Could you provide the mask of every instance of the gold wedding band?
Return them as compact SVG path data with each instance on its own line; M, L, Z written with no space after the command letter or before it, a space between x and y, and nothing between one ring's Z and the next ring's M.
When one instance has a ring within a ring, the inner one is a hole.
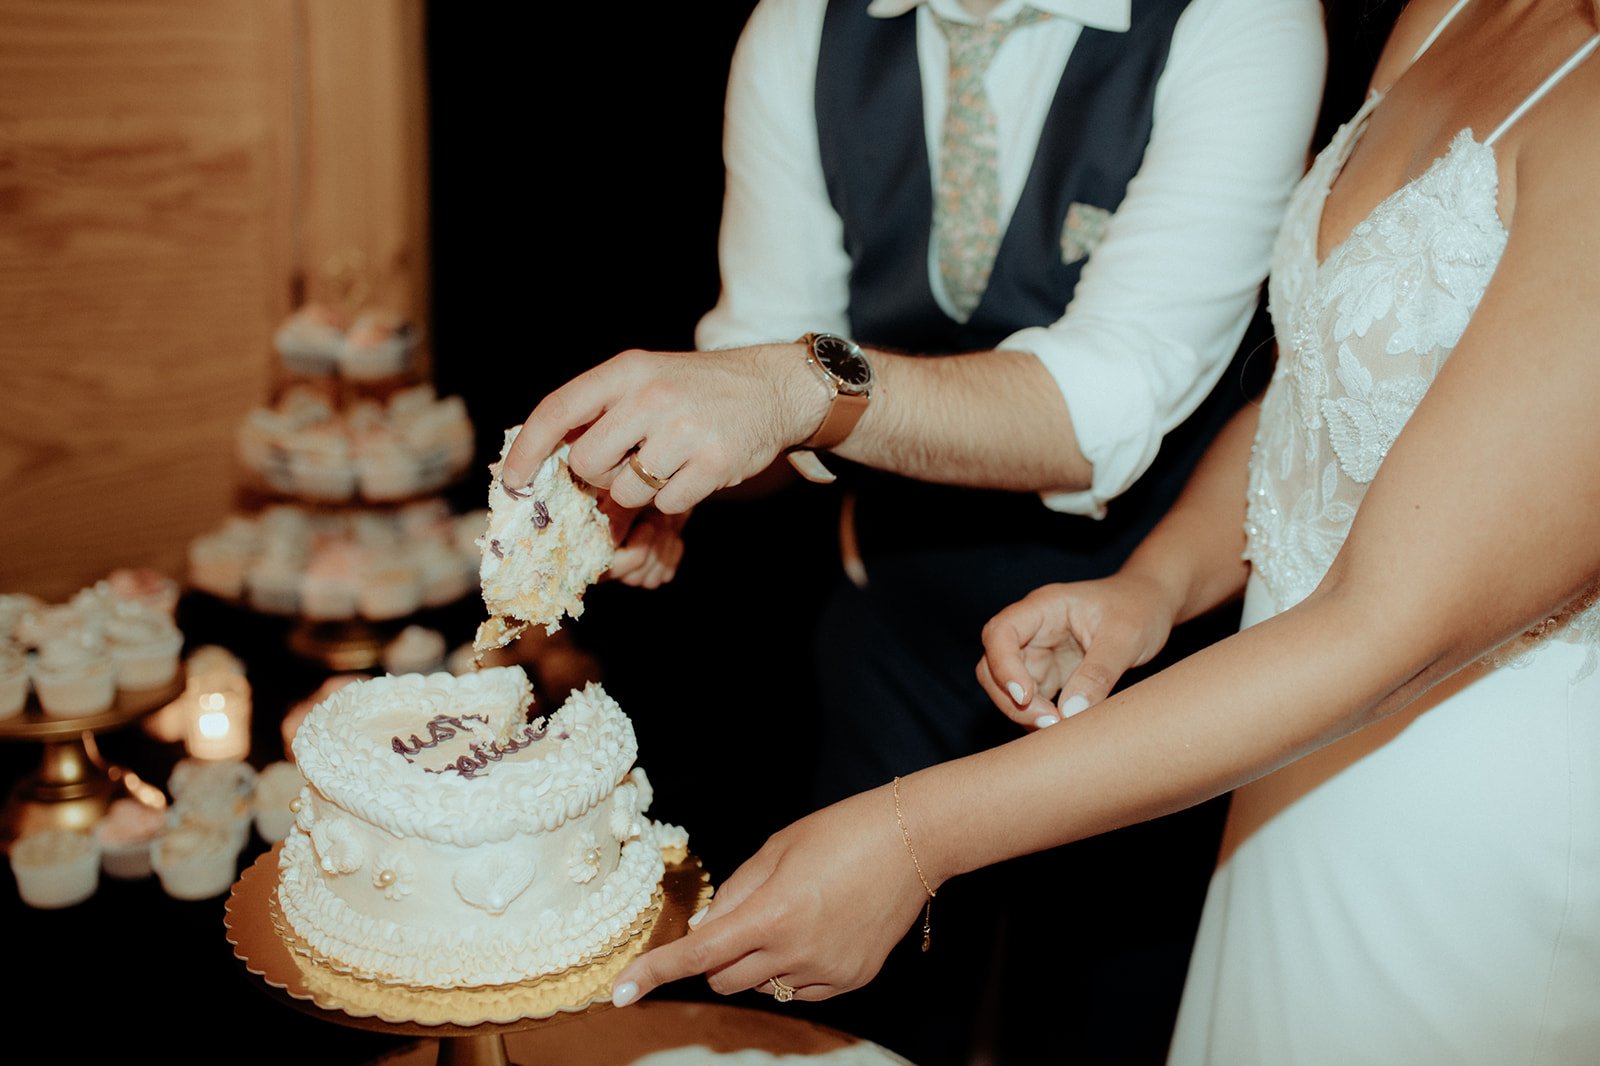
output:
M794 999L796 990L776 977L770 977L769 982L774 988L773 996L776 1002L787 1003Z
M638 451L634 451L629 454L629 465L637 476L653 490L658 491L667 484L668 478L655 475L646 469L640 460Z

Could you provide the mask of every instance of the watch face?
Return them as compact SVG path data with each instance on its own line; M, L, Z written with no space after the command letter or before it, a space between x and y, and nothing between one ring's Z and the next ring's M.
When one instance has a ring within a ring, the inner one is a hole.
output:
M871 367L857 345L841 337L827 334L817 336L813 345L813 352L818 362L839 380L841 390L853 394L866 392L872 381Z

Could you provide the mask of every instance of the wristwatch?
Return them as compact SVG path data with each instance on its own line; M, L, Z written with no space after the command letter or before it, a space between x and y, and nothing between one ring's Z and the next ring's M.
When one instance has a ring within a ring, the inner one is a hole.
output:
M813 434L788 454L790 464L808 480L826 484L836 477L821 464L814 451L835 448L848 437L867 408L873 383L872 368L859 345L843 337L827 333L807 333L798 340L807 346L806 362L817 374L830 394L829 408L821 424Z

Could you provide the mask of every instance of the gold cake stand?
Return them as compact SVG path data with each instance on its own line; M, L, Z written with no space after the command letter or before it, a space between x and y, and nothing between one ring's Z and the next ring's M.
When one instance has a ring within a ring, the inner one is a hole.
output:
M26 834L47 829L90 830L105 812L120 785L136 795L143 786L131 770L108 764L100 757L94 734L125 726L172 702L184 692L185 679L182 667L169 684L146 690L118 690L111 708L96 714L71 717L46 715L32 694L22 714L0 721L0 741L39 742L44 746L40 767L16 783L0 815L0 843L7 845Z
M624 941L587 965L532 982L475 988L424 989L384 984L342 972L310 958L281 913L276 890L280 843L259 857L234 884L225 906L226 937L248 972L262 979L269 994L290 1006L338 1024L395 1035L439 1038L438 1066L510 1066L504 1035L611 1009L611 986L617 974L636 956L681 937L688 930L687 919L710 900L712 889L698 859L682 851L668 853L663 885Z

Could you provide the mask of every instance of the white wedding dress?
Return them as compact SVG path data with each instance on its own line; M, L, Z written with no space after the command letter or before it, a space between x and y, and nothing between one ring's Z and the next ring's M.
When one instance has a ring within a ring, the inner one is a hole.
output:
M1200 926L1170 1057L1173 1066L1438 1066L1600 1063L1600 606L1581 603L1443 685L1407 711L1237 791ZM1292 606L1312 591L1328 569L1385 454L1460 338L1498 263L1508 235L1497 213L1498 178L1493 145L1499 134L1594 48L1592 40L1484 141L1463 129L1427 171L1382 202L1322 263L1316 261L1321 212L1329 188L1382 96L1375 92L1322 152L1293 196L1274 254L1269 294L1281 355L1263 405L1251 463L1247 556L1252 565L1244 612L1245 626Z

